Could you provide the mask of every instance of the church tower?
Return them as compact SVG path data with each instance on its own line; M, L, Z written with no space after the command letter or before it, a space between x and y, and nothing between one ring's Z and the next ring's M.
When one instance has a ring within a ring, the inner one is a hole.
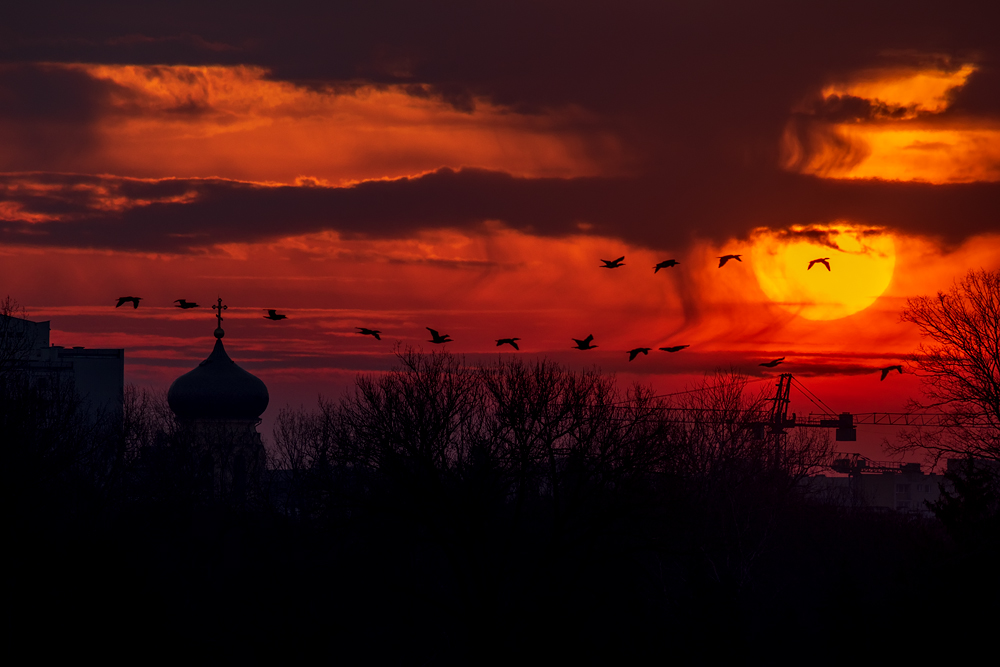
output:
M257 427L269 401L268 391L263 381L240 367L228 355L223 344L222 312L228 308L219 297L218 304L211 307L217 311L216 343L210 355L194 369L176 379L168 390L168 403L180 426L178 435L190 449L200 467L199 475L207 485L210 480L212 495L217 498L230 498L238 501L245 498L251 484L260 477L265 465L265 452Z

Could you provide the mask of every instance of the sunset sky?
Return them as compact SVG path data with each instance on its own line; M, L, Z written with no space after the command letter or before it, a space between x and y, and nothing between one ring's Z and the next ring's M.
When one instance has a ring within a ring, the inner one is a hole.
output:
M452 335L448 349L473 361L495 359L497 337L521 337L520 355L611 372L673 392L719 368L735 367L767 381L789 371L838 411L900 411L921 392L913 374L879 380L878 368L904 361L920 342L914 326L899 322L906 298L947 289L970 269L1000 270L1000 9L985 2L505 2L218 3L184 2L25 3L5 10L0 31L0 293L23 304L31 320L51 320L53 344L126 348L126 382L162 389L211 351L214 298L227 302L225 343L232 359L265 380L272 394L263 432L282 406L340 394L360 372L390 368L395 344L432 349L426 326ZM894 434L870 429L857 446L878 457L874 442ZM569 348L590 333L599 347L585 352ZM113 306L125 294L144 298L139 308ZM629 363L626 350L642 346L655 350ZM382 342L356 333L359 326L382 330ZM608 270L599 261L625 255L624 267ZM180 297L203 305L186 312L172 306ZM263 319L265 307L288 315L281 323ZM739 253L743 260L718 268L718 256ZM793 393L793 412L816 410ZM673 257L680 265L653 273L654 264ZM786 364L770 370L757 364L783 355ZM681 343L691 347L673 355L654 349ZM828 256L832 271L807 263Z

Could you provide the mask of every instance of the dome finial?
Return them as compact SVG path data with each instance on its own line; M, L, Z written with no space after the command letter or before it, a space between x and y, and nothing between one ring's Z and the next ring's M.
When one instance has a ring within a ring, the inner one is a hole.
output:
M221 297L218 297L218 305L213 305L212 309L217 311L217 327L213 335L218 339L223 338L225 334L222 325L223 318L222 317L222 311L228 309L228 305L223 305Z

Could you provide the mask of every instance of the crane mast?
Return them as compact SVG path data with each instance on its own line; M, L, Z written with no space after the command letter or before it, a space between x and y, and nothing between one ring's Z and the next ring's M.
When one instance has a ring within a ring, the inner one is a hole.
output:
M768 428L768 434L774 436L781 436L786 434L785 428L836 428L835 438L838 441L857 441L857 434L854 415L848 411L831 418L828 414L816 419L811 414L806 421L798 421L794 412L789 418L788 411L790 400L790 391L793 378L792 373L784 373L779 376L774 397L770 399L772 404L768 423L760 425Z

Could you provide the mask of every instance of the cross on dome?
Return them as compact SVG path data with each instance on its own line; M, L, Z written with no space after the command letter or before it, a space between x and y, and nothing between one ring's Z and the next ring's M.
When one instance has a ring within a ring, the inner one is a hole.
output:
M217 311L216 318L217 316L217 328L214 333L215 337L219 339L223 338L225 334L222 325L223 318L221 313L229 308L227 305L223 305L221 297L218 297L218 305L213 305L212 309Z

